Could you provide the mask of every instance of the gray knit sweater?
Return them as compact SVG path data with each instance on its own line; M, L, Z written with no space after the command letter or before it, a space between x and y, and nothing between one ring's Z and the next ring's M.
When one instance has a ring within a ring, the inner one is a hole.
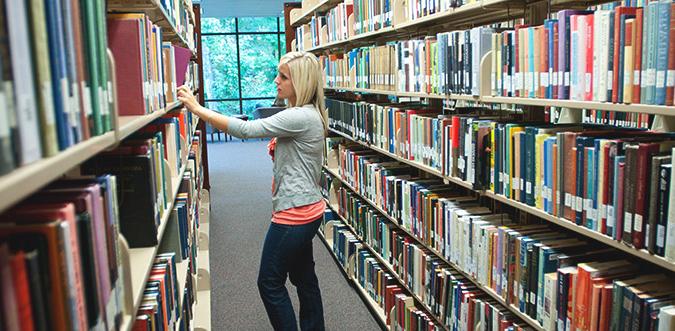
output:
M229 118L228 133L239 138L254 138L277 137L273 170L274 174L273 208L275 212L314 203L322 198L319 184L325 139L321 117L312 104L303 106L286 109L268 118L250 121L244 121L231 117Z

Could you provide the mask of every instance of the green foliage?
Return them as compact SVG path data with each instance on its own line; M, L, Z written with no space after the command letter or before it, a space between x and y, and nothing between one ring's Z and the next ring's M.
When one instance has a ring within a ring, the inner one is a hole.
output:
M277 72L277 67L279 56L279 40L281 40L281 51L285 51L285 37L277 35L277 17L250 17L239 18L237 23L234 18L206 18L202 20L202 33L235 33L238 23L239 33L239 55L241 66L241 94L239 90L239 80L237 64L237 35L206 35L202 37L204 64L204 80L206 100L221 99L258 98L276 97L276 88L273 82ZM215 109L223 113L236 114L240 112L238 101L226 101L222 102L208 102L208 107ZM257 106L269 106L273 100L243 100L243 113L250 113ZM245 34L245 32L271 32L268 34ZM283 20L280 25L283 32Z

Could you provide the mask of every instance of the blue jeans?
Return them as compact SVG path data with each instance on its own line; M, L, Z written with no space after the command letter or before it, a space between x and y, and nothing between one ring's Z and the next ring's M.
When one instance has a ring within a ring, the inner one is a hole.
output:
M325 330L321 295L317 277L314 270L313 248L312 241L321 222L321 218L310 223L302 225L286 225L271 223L264 242L257 284L267 313L274 330L297 330L297 322L291 301L285 285L287 276L297 289L300 307L300 330Z

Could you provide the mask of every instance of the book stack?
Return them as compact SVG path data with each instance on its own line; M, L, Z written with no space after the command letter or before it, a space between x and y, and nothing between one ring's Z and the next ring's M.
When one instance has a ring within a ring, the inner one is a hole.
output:
M408 1L406 7L404 7L405 13L405 18L410 21L446 11L468 4L476 2L475 0L414 0L412 1Z
M111 81L105 48L107 44L104 21L105 14L104 0L68 2L62 6L54 2L11 3L1 6L0 11L3 21L0 31L3 41L0 45L3 67L1 79L3 87L0 109L0 175L8 173L17 167L26 165L42 158L52 156L80 142L112 130L111 102L109 87Z
M392 26L393 10L392 1L390 0L375 1L371 0L353 0L354 30L354 34L361 34L386 28Z
M321 56L320 59L323 62L326 75L326 86L335 87L363 88L383 90L395 90L396 85L395 48L394 44L381 46L360 48L354 49L343 55L335 55Z
M141 330L152 330L154 331L175 329L176 325L181 313L179 305L179 294L177 275L177 266L175 257L173 253L157 255L144 291L141 305L136 316L133 328Z
M32 329L47 330L98 329L113 329L119 322L123 309L124 288L120 271L117 235L119 220L117 212L117 188L119 184L115 176L105 175L98 177L59 180L18 205L0 215L0 286L3 292L1 317L8 330Z

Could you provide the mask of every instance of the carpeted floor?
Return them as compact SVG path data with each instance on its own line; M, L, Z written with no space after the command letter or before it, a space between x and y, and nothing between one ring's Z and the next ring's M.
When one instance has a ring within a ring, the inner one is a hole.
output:
M271 189L272 164L266 150L267 141L251 140L244 142L236 139L229 142L209 142L209 158L211 190L210 257L212 312L212 330L272 330L258 293L256 282L262 243L270 221L271 209ZM327 330L380 330L379 326L357 293L344 277L323 243L318 237L314 239L316 269L322 292ZM293 285L286 282L298 316L297 299Z

